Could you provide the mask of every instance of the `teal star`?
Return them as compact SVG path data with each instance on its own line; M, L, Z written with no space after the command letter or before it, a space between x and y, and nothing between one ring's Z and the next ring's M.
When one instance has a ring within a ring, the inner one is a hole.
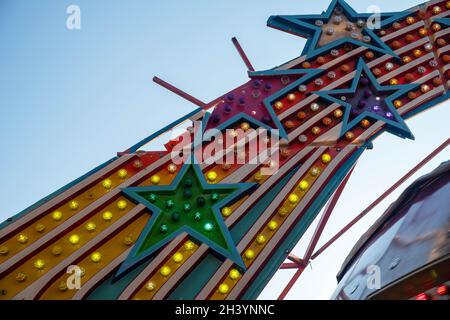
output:
M154 186L132 187L122 190L128 197L138 203L142 203L152 212L152 216L140 235L135 245L127 258L121 266L117 275L121 275L155 253L159 249L180 234L186 232L194 239L207 245L219 255L231 260L244 269L245 265L221 216L220 209L238 199L251 190L256 184L252 183L226 184L208 184L199 166L195 164L184 164L170 186Z
M385 129L394 134L404 138L414 139L414 137L404 121L393 104L393 101L400 98L418 86L417 84L390 86L381 86L366 64L363 59L360 58L351 87L347 89L339 89L327 91L318 91L313 93L327 100L339 104L345 108L341 136L357 125L364 119L370 119L374 121L381 121L385 122Z
M343 0L333 0L329 6L326 12L320 15L281 15L271 16L268 21L267 25L274 28L303 37L308 39L302 54L310 58L314 57L346 43L351 43L357 46L363 46L383 54L389 54L397 58L397 56L386 43L384 43L374 31L375 29L368 27L367 22L372 14L359 14ZM384 13L380 14L380 29L385 26L392 23L397 20L406 16L409 12L400 12L398 13Z

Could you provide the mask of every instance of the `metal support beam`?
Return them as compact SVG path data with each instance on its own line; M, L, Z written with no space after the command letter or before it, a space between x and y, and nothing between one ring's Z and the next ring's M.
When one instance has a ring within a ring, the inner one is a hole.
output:
M160 85L170 91L174 93L192 103L202 108L206 108L207 104L198 99L179 89L174 86L155 76L153 79L154 82Z
M255 71L255 70L250 61L245 53L236 37L234 37L233 36L232 41L238 52L243 61L247 67L249 71Z

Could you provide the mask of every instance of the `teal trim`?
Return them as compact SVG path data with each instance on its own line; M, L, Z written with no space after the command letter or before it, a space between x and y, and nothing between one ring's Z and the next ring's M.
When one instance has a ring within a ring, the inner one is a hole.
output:
M78 178L69 183L56 191L47 196L33 204L27 208L8 219L0 224L0 229L4 228L13 222L35 209L67 190L81 181L87 178L105 167L119 158L117 156L113 158L98 166L92 170Z

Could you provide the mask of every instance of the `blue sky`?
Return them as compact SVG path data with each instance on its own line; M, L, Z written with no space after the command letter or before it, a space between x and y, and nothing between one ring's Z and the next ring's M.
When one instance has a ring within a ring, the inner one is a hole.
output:
M115 155L176 118L193 110L194 106L152 83L152 75L157 75L205 101L211 100L246 81L246 70L229 39L236 35L257 69L268 69L300 55L305 40L265 27L269 15L319 13L328 6L328 0L303 1L299 0L245 0L183 0L129 0L95 0L50 1L0 0L0 102L1 118L0 133L1 167L0 200L0 220L4 220ZM408 141L386 134L375 141L375 148L363 155L325 233L323 242L449 136L450 103L445 103L408 121L417 141ZM325 254L314 261L288 296L292 299L328 299L336 286L335 275L355 241L399 194L398 192L385 201L362 222ZM417 1L354 0L347 2L360 12L364 12L369 5L376 4L384 11L404 10L421 2ZM276 298L293 271L279 271L260 298ZM81 7L81 30L70 31L66 27L66 9L71 3ZM441 162L450 158L450 150L446 150L415 177L430 171ZM300 242L294 253L301 255L304 245Z

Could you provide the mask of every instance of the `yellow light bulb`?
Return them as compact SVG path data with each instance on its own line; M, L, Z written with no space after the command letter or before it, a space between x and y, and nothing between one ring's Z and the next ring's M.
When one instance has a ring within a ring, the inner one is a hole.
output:
M300 190L305 191L309 188L309 184L308 181L304 180L302 180L299 184L299 186Z
M229 286L227 284L223 283L219 286L219 287L218 291L222 294L227 294L229 291Z
M266 241L266 237L265 236L261 234L262 235L258 235L257 239L256 237L256 242L261 245L262 243L263 245Z
M168 266L163 266L160 270L160 274L165 277L169 276L171 272L171 268Z
M221 212L224 217L227 217L231 215L232 213L232 209L229 207L225 207L223 208L222 208Z
M328 154L323 154L321 158L323 163L325 164L329 163L332 159L332 157Z
M71 200L73 201L70 201L69 205L70 209L74 211L78 209L79 207L79 203L75 200Z
M79 235L75 234L71 235L69 238L69 242L73 245L75 245L79 243L80 242L80 238Z
M239 279L241 275L239 271L236 269L231 269L229 273L229 277L233 280L235 280Z
M217 173L215 171L211 171L207 173L207 180L210 182L214 182L217 178Z
M120 179L125 179L127 177L128 173L126 169L120 169L117 174Z
M299 197L295 194L290 194L288 198L288 201L292 204L294 204L298 202L299 201Z
M151 183L156 185L159 184L160 180L160 177L157 175L153 175L150 179Z
M277 229L278 225L279 224L275 221L273 220L269 222L267 226L268 226L269 230L273 231Z
M52 219L56 221L60 221L62 218L62 212L60 211L54 211L52 214Z
M125 210L127 206L127 202L124 200L119 200L117 203L117 208L120 210Z
M156 284L152 281L150 281L145 284L145 289L148 291L154 291L156 288Z
M132 237L130 236L128 236L124 238L123 243L128 246L130 246L134 242Z
M96 227L96 224L93 222L89 222L85 225L87 226L85 227L88 232L92 232L95 231Z
M106 179L102 181L102 186L103 188L108 190L111 189L112 185L112 180L108 179Z
M25 274L21 272L19 272L16 276L16 278L15 276L17 282L21 282L25 281L27 277L26 274Z
M173 164L169 164L167 168L168 172L171 173L175 173L177 169L177 166L176 165L172 163Z
M249 249L245 251L244 255L247 260L250 260L254 258L255 256L255 252L251 249Z
M19 234L17 238L17 241L22 244L25 244L28 240L28 236L27 236L24 234Z
M189 251L194 249L195 245L192 241L189 240L185 242L184 246L185 250L188 250Z
M45 266L45 261L42 259L37 259L34 263L34 267L39 270L42 270Z
M113 217L113 216L112 212L108 211L107 211L103 213L102 216L103 220L106 221L111 221Z
M178 252L174 254L172 258L175 263L179 263L183 261L184 257L182 256L184 255Z
M95 252L91 254L90 258L92 262L97 263L101 261L102 256L100 252Z

